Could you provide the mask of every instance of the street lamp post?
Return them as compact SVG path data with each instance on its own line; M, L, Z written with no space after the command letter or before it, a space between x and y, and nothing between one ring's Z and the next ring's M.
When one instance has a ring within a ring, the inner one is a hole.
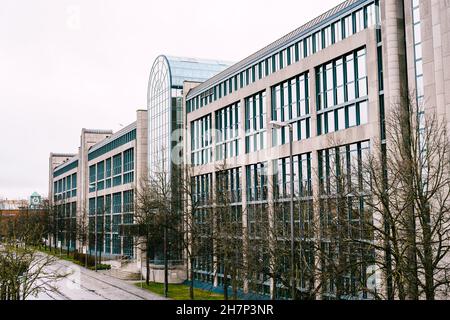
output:
M293 152L293 124L288 122L271 121L270 124L274 127L280 129L285 127L289 127L289 147L290 169L290 224L290 254L291 282L291 297L294 301L296 298L296 294L295 271L295 262L294 231L294 175Z
M94 269L96 273L97 271L97 211L98 203L97 205L98 197L98 190L96 182L92 182L94 183L90 183L89 186L94 186L95 188L95 208L94 227L94 252L95 256L94 261Z

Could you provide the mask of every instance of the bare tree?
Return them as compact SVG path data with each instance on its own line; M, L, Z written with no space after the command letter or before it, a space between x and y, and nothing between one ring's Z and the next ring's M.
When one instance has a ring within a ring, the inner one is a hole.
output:
M77 218L76 227L75 239L80 243L83 248L86 248L85 257L85 268L89 267L88 266L88 251L87 249L89 237L89 223L87 215L86 209L82 208L80 212L81 212L81 215Z
M190 285L190 299L194 301L194 289L195 269L197 264L201 261L208 261L208 256L212 256L212 246L211 246L213 221L212 214L212 179L207 180L203 189L199 181L200 177L195 177L193 173L193 167L189 165L185 165L183 171L183 178L180 187L180 191L183 196L182 200L183 216L182 239L183 247L186 257L186 268Z
M57 291L53 283L59 279L66 277L67 274L56 273L51 267L57 259L53 257L42 253L36 250L36 246L40 246L47 231L47 222L43 211L25 210L9 221L7 228L9 229L7 235L0 244L0 300L25 300L31 295L36 295L41 292Z
M364 166L371 179L372 187L372 195L367 202L374 214L375 219L371 226L375 233L375 245L379 255L377 263L388 284L384 296L390 299L418 299L422 297L432 301L438 296L442 298L448 295L449 281L449 270L450 194L450 177L449 138L444 118L440 119L432 109L424 111L424 106L417 104L414 97L403 97L400 103L392 106L391 112L387 119L387 146L378 148L367 160Z
M215 269L222 274L224 295L225 300L229 300L229 295L228 290L231 285L233 299L237 299L238 290L243 284L245 273L245 266L243 256L243 252L244 248L243 243L242 210L240 207L232 204L238 201L231 189L230 172L225 160L224 163L216 166L213 204L214 204L213 216L214 220L209 222L213 225L212 232L213 249L218 261L218 268Z
M142 238L146 249L147 279L147 283L149 278L149 261L151 250L153 254L159 254L162 245L164 268L164 293L167 298L169 280L168 278L169 260L175 260L181 256L181 233L182 221L179 194L181 172L179 167L173 164L171 168L167 168L165 156L161 156L158 167L151 169L148 179L144 177L136 193L136 223L139 227ZM161 154L166 154L162 149Z
M370 298L373 293L367 285L369 277L373 275L370 267L374 264L373 231L368 226L372 219L371 212L365 208L365 199L371 193L363 179L362 163L369 152L369 142L348 145L344 145L330 138L329 149L319 151L319 165L317 176L319 183L318 194L314 195L314 204L315 216L313 226L316 241L313 242L315 254L318 260L315 269L316 286L321 288L320 293L326 297L336 299L363 299Z
M151 255L154 255L156 248L160 247L161 240L163 239L163 231L161 227L165 221L161 211L158 210L159 204L152 192L153 188L148 177L142 177L140 180L140 185L136 193L135 219L135 223L138 227L138 240L137 244L142 248L141 250L145 252L146 258L146 283L149 284L150 274L150 265Z
M50 268L57 260L55 257L43 254L30 247L22 248L18 248L9 244L4 244L0 250L0 300L24 300L33 295L34 296L42 292L54 292L58 290L54 282L67 276L68 274L57 273Z

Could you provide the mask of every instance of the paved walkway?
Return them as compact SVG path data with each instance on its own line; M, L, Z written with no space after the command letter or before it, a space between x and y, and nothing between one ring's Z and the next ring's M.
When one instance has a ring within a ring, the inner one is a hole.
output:
M164 300L165 298L142 289L129 282L117 279L107 275L101 272L97 272L83 268L71 262L63 260L58 260L53 265L49 266L47 271L63 274L72 273L67 277L62 279L53 284L58 288L57 292L51 292L41 293L36 297L30 297L29 300Z

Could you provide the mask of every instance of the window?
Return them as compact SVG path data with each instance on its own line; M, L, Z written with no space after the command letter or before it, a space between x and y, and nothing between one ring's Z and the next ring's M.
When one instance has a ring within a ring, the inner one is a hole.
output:
M259 164L250 165L246 167L247 191L247 199L249 202L260 201L267 201L267 163L257 163Z
M122 211L122 195L119 191L119 193L114 193L113 196L113 213L121 213Z
M191 151L192 149L191 158L192 164L196 166L208 164L212 161L212 143L211 120L211 115L208 115L200 119L191 122Z
M359 112L358 110L359 118L359 124L362 125L367 124L368 122L369 111L368 108L368 103L369 102L366 101L358 103Z
M345 17L343 21L344 27L344 38L347 38L353 35L353 26L352 15L348 15L350 16Z
M319 169L319 181L321 194L326 194L331 195L339 190L336 187L336 178L343 175L345 179L348 179L349 184L345 183L346 187L352 185L353 190L358 190L362 191L363 184L359 178L362 173L362 168L360 164L363 159L366 159L369 153L369 141L365 141L349 145L318 151ZM357 168L358 172L351 172Z
M321 50L322 50L322 34L320 31L313 34L313 53L315 53Z
M305 46L304 41L300 41L297 45L298 46L299 58L300 59L304 59L305 57Z
M318 134L325 134L359 125L368 123L368 98L366 56L366 49L364 48L325 64L316 68L318 112L317 123Z
M357 62L357 68L358 68L356 73L358 78L357 80L358 84L358 98L362 97L367 96L368 92L367 83L367 78L366 57L366 51L367 50L363 49L358 51L356 56Z
M136 129L133 130L119 137L105 145L100 148L90 152L89 151L88 160L89 161L93 160L101 156L106 153L118 148L119 147L123 145L136 139Z
M330 25L323 30L324 38L324 49L332 44L332 28Z
M340 21L336 22L332 25L333 31L333 43L336 43L342 40L342 22L339 20Z
M272 120L285 122L286 121L294 122L294 139L299 140L310 138L309 95L308 83L309 79L308 73L306 73L272 87L272 104L271 108ZM273 146L284 144L289 142L289 127L283 128L272 128Z
M240 102L239 102L232 105L217 111L216 111L215 115L216 127L216 160L221 160L228 158L235 157L239 155L239 146L240 142L239 137L239 130L241 121L240 110Z
M350 54L345 57L345 63L346 71L345 69L346 83L346 101L350 101L354 100L356 96L355 93L355 75L354 58L354 54Z
M105 163L106 162L102 161L97 164L97 180L103 180L105 175L105 172L104 167Z
M344 103L345 99L344 90L344 74L343 59L339 58L335 63L336 86L336 104L339 105L343 103Z
M376 12L375 3L369 5L365 7L367 18L367 27L369 28L376 25L377 23Z
M312 54L313 46L312 36L309 36L309 37L305 39L305 44L304 42L305 50L305 57L307 57L311 55Z
M212 203L209 201L211 200L212 190L211 191L212 185L212 174L208 174L204 175L198 176L192 178L192 188L193 194L192 198L194 205L199 206L204 206Z
M95 165L91 165L89 168L89 192L94 192L96 188L95 185L93 185L96 181L96 167Z
M239 204L242 200L241 179L242 175L241 168L235 168L233 169L225 170L216 172L216 183L217 189L216 191L219 198L219 203Z
M124 191L123 194L123 212L126 213L130 213L134 211L134 199L133 190L128 190L130 191ZM134 221L124 221L124 223L131 223Z
M245 119L246 141L246 153L256 152L265 148L266 144L266 126L265 122L266 110L266 95L265 91L245 99Z
M346 109L349 111L347 111L349 122L349 127L353 127L357 125L356 114L356 105L351 105Z
M124 172L134 171L134 148L132 148L125 151L124 154L123 159L124 157Z
M122 173L122 154L118 154L113 157L113 172L114 176L118 175Z
M355 14L355 21L356 33L360 32L360 31L364 30L365 26L364 11L364 9L359 9Z
M105 162L106 167L105 168L106 178L112 177L111 176L111 158L108 158Z
M295 197L308 197L312 195L312 186L311 163L311 153L300 155L294 156L294 193ZM274 161L274 195L275 199L289 199L291 194L290 183L291 176L290 171L290 158L284 158Z

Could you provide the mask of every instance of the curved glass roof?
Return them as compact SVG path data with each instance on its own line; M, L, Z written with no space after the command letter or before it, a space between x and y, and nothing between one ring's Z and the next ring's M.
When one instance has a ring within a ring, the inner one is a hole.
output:
M207 80L231 66L234 63L224 61L189 58L181 57L165 56L169 65L172 81L172 87L182 87L184 81L203 82Z

